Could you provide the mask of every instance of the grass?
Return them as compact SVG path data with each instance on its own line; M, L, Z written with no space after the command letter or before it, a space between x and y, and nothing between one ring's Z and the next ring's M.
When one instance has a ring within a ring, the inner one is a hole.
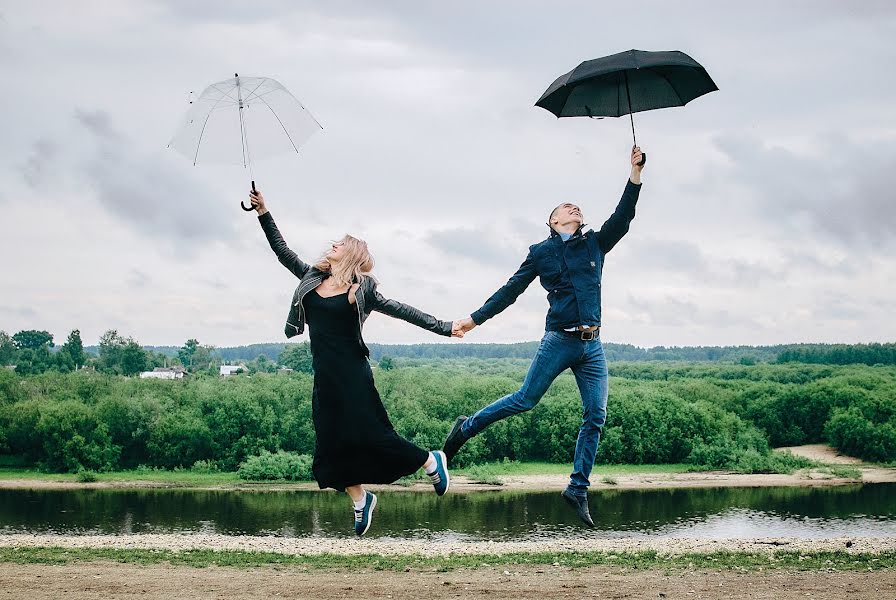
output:
M238 478L236 472L198 472L187 469L171 470L141 468L139 469L92 474L98 483L129 483L136 482L157 483L162 485L188 487L233 486L248 484ZM475 479L497 481L506 476L519 475L568 475L572 465L538 462L497 461L455 470L451 474L463 475ZM614 476L632 474L657 474L686 472L694 466L682 464L667 464L663 465L595 465L595 476ZM80 481L78 473L47 473L32 468L0 467L0 480L11 479L74 483ZM274 482L254 483L250 485L264 486L268 484L287 485L294 482ZM407 478L407 484L422 479L422 473Z
M233 485L245 483L238 478L236 472L201 473L188 470L135 469L131 470L102 473L95 473L95 481L102 483L116 483L147 482L188 487L198 487L228 485ZM23 468L2 468L0 472L0 480L11 479L57 482L80 482L79 473L47 473L35 469Z
M827 465L819 467L818 470L823 473L828 474L835 478L857 479L861 479L861 471L857 466L840 464L838 465Z
M47 564L64 565L81 562L106 561L143 565L162 564L197 567L217 566L243 568L270 566L289 566L307 570L344 571L403 571L407 569L448 571L461 568L536 565L578 568L606 565L635 569L663 568L667 570L698 569L732 569L747 571L778 569L807 571L835 569L849 571L885 570L896 567L896 552L870 553L850 553L841 551L752 553L733 552L693 553L669 556L650 551L629 553L621 552L558 552L516 553L500 555L452 555L440 557L429 557L418 555L340 555L336 554L292 555L263 552L197 550L180 551L139 549L108 549L42 547L38 548L0 548L0 562L19 564Z

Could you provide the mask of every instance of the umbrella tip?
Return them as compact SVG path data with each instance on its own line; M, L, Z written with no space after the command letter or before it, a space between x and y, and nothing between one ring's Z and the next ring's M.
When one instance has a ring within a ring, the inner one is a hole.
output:
M234 77L238 77L238 73L236 73L235 72Z

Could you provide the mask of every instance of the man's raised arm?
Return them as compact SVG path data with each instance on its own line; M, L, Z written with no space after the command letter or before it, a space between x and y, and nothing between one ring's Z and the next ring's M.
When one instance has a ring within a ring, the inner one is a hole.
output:
M642 154L639 147L635 146L632 150L631 157L631 174L617 208L607 221L603 224L598 234L598 242L602 251L606 253L610 251L628 231L631 222L635 216L635 208L641 188L640 174L643 167L637 164L641 159Z

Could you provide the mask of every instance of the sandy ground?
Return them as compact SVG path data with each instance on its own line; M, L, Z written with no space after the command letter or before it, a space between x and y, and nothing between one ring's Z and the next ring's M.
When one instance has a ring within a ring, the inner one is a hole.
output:
M803 470L790 474L744 474L719 471L675 473L636 473L613 476L615 483L609 484L601 481L600 465L596 466L592 476L592 489L652 489L675 488L810 486L841 485L858 482L869 483L896 483L896 469L865 465L858 459L837 454L835 450L824 445L808 445L782 449L799 455L833 465L849 465L858 468L861 474L859 479L835 477L822 469ZM464 493L497 489L526 491L533 490L563 490L569 481L566 474L547 474L543 475L502 475L502 486L478 483L462 476L452 476L451 493ZM185 487L180 484L144 481L83 483L68 481L17 479L0 479L0 489L161 488ZM217 489L282 491L289 490L319 490L315 483L268 484L250 484L240 483L215 486L191 486L192 489ZM371 490L407 491L431 491L431 486L425 479L410 485L368 485Z
M635 571L611 567L596 567L574 570L563 567L487 567L439 573L434 571L337 573L323 572L304 572L299 568L259 568L248 570L215 567L199 568L161 565L141 566L98 562L61 566L0 564L0 598L26 598L36 600L64 597L71 600L110 598L170 599L271 598L332 599L479 598L519 600L523 596L549 598L680 598L777 599L788 600L814 598L876 600L896 598L896 571L860 572L803 572L770 570L746 573L733 570L688 570L668 571L657 569Z

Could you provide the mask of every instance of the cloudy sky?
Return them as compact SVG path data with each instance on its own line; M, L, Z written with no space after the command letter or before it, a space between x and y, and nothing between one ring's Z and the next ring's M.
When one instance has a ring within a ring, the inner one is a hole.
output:
M896 166L896 4L889 2L444 2L30 1L0 1L0 74L3 80L0 209L0 330L47 329L61 342L76 327L89 345L111 327L146 344L179 344L191 337L219 346L283 340L282 325L296 280L274 258L254 217L238 209L249 178L241 167L195 166L166 147L188 106L189 94L235 73L274 77L304 102L325 127L295 155L258 162L253 173L289 244L302 256L314 260L331 240L349 232L368 241L376 259L381 292L449 320L470 314L517 269L529 245L545 238L545 215L560 201L578 202L595 228L612 212L626 181L631 140L628 119L559 119L532 105L552 80L584 60L629 49L682 50L703 64L721 89L686 106L636 115L639 143L649 154L637 216L627 237L608 256L604 273L603 340L643 346L893 341L896 336L896 200L892 179ZM508 311L467 335L466 342L512 342L540 338L547 302L537 282ZM389 343L449 341L378 314L364 326L367 341Z

